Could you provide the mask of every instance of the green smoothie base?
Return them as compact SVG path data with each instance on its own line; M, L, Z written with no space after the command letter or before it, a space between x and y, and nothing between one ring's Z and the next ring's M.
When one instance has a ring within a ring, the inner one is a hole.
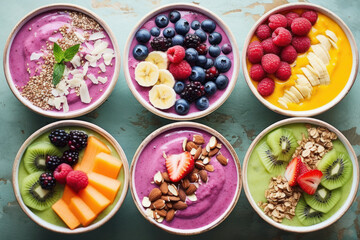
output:
M36 215L47 222L58 226L67 228L67 226L55 212L50 208L43 211L40 211L29 208ZM121 185L118 193L112 204L108 206L105 210L101 212L98 216L91 224L93 224L99 221L105 217L115 206L119 199L124 188L124 165L120 171L119 175L117 179L121 182ZM76 127L68 127L66 128L56 128L58 129L62 129L68 132L71 130L80 130L86 132L90 136L95 136L103 142L109 147L111 151L111 155L121 160L114 147L103 137L97 133L93 131L86 128ZM25 168L23 160L21 161L19 167L18 178L19 186L20 190L22 186L22 179L29 175ZM43 142L42 141L50 142L48 136L51 131L50 131L43 134L31 143ZM79 162L81 162L82 157L84 153L84 150L81 150L79 156ZM57 187L63 191L65 185L57 184ZM67 148L60 149L63 151Z
M278 171L280 172L270 173L266 170L258 157L256 151L255 147L252 153L248 162L247 171L247 179L250 192L252 197L256 203L261 202L266 202L265 191L268 187L271 178L280 175L284 176L286 165ZM350 192L352 185L353 175L345 185L341 187L342 192L340 200L326 216L330 217L338 211L342 206L346 200ZM298 132L303 132L307 137L307 132L305 124L291 124L283 127L294 131L296 139L301 141L302 135ZM290 226L304 226L298 219L295 214L292 220L284 218L282 224ZM333 141L333 146L337 151L347 153L346 148L340 140ZM266 134L260 142L256 145L258 146L266 140L267 135Z

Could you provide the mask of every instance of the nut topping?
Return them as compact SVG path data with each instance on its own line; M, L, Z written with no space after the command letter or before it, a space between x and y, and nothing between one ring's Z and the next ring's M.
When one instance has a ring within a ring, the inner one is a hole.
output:
M212 136L209 141L209 145L210 149L215 149L217 144L217 140L215 136Z
M202 152L202 148L200 147L199 146L194 155L194 159L196 160L199 159L200 156Z
M166 195L168 192L168 184L165 182L164 182L160 185L160 189L162 193L162 194Z
M163 178L166 182L171 182L171 181L167 172L163 172L161 173Z
M152 202L153 202L161 198L162 194L162 193L159 188L153 188L150 193L148 199Z
M176 186L174 184L170 184L169 186L168 184L168 189L171 194L175 196L178 196L178 192Z
M163 199L159 199L155 201L152 205L155 209L163 209L165 206L165 201Z
M200 172L199 170L199 174L201 179L205 184L207 182L208 178L207 172L205 170L201 170Z
M160 171L158 171L154 176L154 181L157 185L161 185L162 182L164 182L164 179Z
M151 203L151 202L148 197L144 197L142 201L142 205L146 208L150 207Z
M220 154L217 155L216 158L219 162L221 164L224 166L226 166L228 163L228 159L220 153Z
M193 138L193 142L198 145L201 145L205 143L205 142L204 138L200 135L194 135Z
M176 201L173 205L173 209L178 210L183 210L187 208L187 204L185 202L179 201L177 203Z
M206 165L205 166L205 170L209 172L213 172L214 170L214 169L213 165L209 164L208 164Z
M190 184L189 188L185 191L186 195L189 195L194 194L197 189L197 188L194 184Z

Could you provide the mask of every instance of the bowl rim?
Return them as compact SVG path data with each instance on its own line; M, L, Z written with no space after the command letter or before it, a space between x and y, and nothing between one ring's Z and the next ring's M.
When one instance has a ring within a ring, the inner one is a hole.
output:
M316 231L322 229L331 225L341 218L351 206L356 197L359 184L359 166L356 154L352 146L345 136L336 128L328 123L317 119L305 117L295 117L278 121L272 124L259 133L257 137L253 141L249 147L244 158L243 164L242 175L243 186L247 200L258 215L269 224L279 229L291 232L304 233ZM347 150L353 165L353 177L352 186L349 195L345 201L343 206L329 218L322 222L311 226L290 226L275 222L263 212L254 200L250 192L247 180L247 169L249 160L252 153L258 143L267 133L276 128L293 123L307 123L326 128L335 133L340 141L343 143Z
M129 175L130 175L128 162L124 151L114 137L102 128L92 123L78 120L64 120L60 121L54 122L44 126L37 130L27 138L21 146L17 153L13 164L12 175L12 184L15 197L21 208L27 216L40 226L52 231L67 234L72 234L88 232L101 226L111 219L115 215L122 205L128 192L129 180ZM114 148L122 161L124 172L123 190L120 194L120 198L111 211L99 221L86 227L79 227L72 230L66 227L57 226L44 220L33 213L32 210L25 205L21 197L18 181L18 172L21 160L22 157L27 147L32 143L35 138L48 131L59 127L80 127L88 129L95 132L105 138Z
M155 130L144 139L137 149L134 155L130 168L130 185L131 195L134 202L137 208L144 218L148 220L152 224L170 233L180 235L184 235L186 236L199 234L210 230L214 228L224 221L230 214L234 209L239 199L241 192L242 186L241 167L239 159L234 149L228 140L218 132L210 127L199 123L191 122L176 122L164 126ZM189 128L198 129L206 132L211 134L221 141L223 144L229 151L235 163L237 173L238 181L238 186L235 193L232 201L225 212L220 215L215 221L205 226L194 229L179 229L167 226L163 224L157 222L153 219L147 216L144 212L143 206L137 201L137 196L135 188L134 177L135 166L144 148L154 139L159 135L165 132L177 128Z
M357 46L356 41L353 34L349 28L343 20L331 11L319 5L311 3L300 2L298 3L290 3L279 6L265 13L253 26L249 32L244 43L242 55L242 64L241 68L246 82L252 92L260 102L264 105L269 109L275 112L286 116L295 117L308 117L320 114L332 108L344 98L348 94L352 87L356 79L359 67L359 55ZM347 37L352 51L353 57L353 65L350 74L349 78L346 84L340 93L333 99L327 103L317 108L309 110L298 111L290 110L286 110L276 106L265 99L259 94L250 77L247 68L247 62L246 55L248 46L258 26L261 24L272 14L288 10L296 9L298 8L304 8L317 11L329 17L338 24L343 31Z
M230 29L223 20L214 13L208 9L193 3L173 3L164 5L153 10L146 14L134 27L131 31L125 44L123 59L124 69L124 73L127 84L132 93L141 105L154 114L167 119L179 121L186 120L192 120L204 117L218 109L229 97L235 87L239 75L240 65L240 56L238 46L235 37ZM175 8L179 8L187 10L193 10L201 13L213 19L223 29L230 41L232 48L233 56L233 73L231 79L229 79L229 84L219 99L206 109L202 111L199 111L185 115L181 115L165 112L154 107L143 98L135 88L130 75L128 61L131 43L135 36L136 31L148 20L157 14Z
M14 27L9 35L5 44L3 56L3 68L6 80L10 89L17 99L28 108L37 113L44 116L59 119L68 119L78 117L86 114L94 110L104 103L114 89L119 77L121 65L121 61L120 50L115 35L105 21L92 11L78 5L65 3L56 3L42 6L33 10L20 19ZM8 56L10 52L11 46L15 37L21 28L30 20L38 15L48 11L57 10L71 10L80 12L92 18L101 25L101 26L108 35L114 48L115 56L115 67L113 75L107 88L100 97L100 98L95 101L90 103L87 107L65 113L62 111L55 111L44 110L34 105L28 100L26 98L22 97L20 91L16 87L12 79L10 71L9 57Z

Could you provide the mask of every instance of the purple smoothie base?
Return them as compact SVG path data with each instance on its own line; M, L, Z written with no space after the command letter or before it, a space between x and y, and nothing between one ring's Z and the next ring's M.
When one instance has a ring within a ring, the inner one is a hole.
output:
M132 51L133 49L138 43L134 36L130 45L128 63L129 71L132 83L137 91L141 96L149 105L153 107L149 100L149 92L152 87L143 87L138 84L135 79L135 69L137 65L140 61L136 60L133 56ZM232 61L231 67L228 72L222 74L227 76L229 80L229 86L232 79L234 68L234 54L233 56L234 47L231 43L228 37L222 28L217 24L216 25L215 32L219 32L222 36L222 40L219 46L221 46L227 43L231 45L233 49L233 51L226 55ZM192 21L197 20L201 23L204 19L210 19L217 23L212 18L208 17L201 13L196 11L182 10L177 9L180 13L182 18L187 20L191 24ZM151 28L156 26L155 21L156 16L163 14L168 15L172 10L168 10L157 14L140 27L139 29L145 29L150 30ZM218 90L215 94L209 97L210 107L217 102L225 92L227 88L223 90ZM195 103L190 104L190 109L188 115L195 112L201 112L195 107ZM166 110L156 109L166 113L170 113L177 114L173 106ZM155 37L151 36L151 38L149 42L145 44L148 48L149 52L154 51L150 45L150 41ZM169 23L167 27L171 27L175 28L175 24L169 21ZM190 28L190 29L189 33L193 33L196 31ZM207 53L206 57L214 59ZM207 39L206 43L209 48L210 45ZM177 93L176 99L180 99L180 97ZM222 52L221 55L225 55ZM164 29L162 27L161 31ZM162 36L162 34L159 35Z
M213 223L226 213L233 201L237 193L239 181L238 170L235 161L230 152L222 142L221 152L229 161L227 166L222 166L213 156L210 163L214 166L214 172L208 172L208 183L201 183L196 193L197 201L193 202L187 199L188 208L176 212L174 219L170 223L165 221L159 224L163 224L171 228L188 230L201 228ZM139 205L145 211L141 203L143 197L147 196L152 189L158 185L152 184L154 175L159 171L166 172L165 161L163 157L163 150L168 155L182 153L182 143L185 138L191 139L194 134L202 135L207 143L212 135L202 130L191 128L176 128L164 132L157 136L147 144L139 155L133 170L134 194Z
M62 37L60 33L54 34L52 32L60 27L71 22L71 18L69 14L61 10L54 10L44 12L33 17L24 24L16 34L11 44L9 54L9 67L12 79L16 87L21 87L25 86L31 76L35 76L35 69L42 66L35 63L39 61L43 62L42 57L38 60L30 61L31 54L40 50L42 46L46 46L46 41L48 41L49 37L60 38ZM80 97L76 95L74 89L69 89L70 93L67 97L70 112L86 108L95 103L105 92L112 80L115 70L116 52L115 56L112 60L110 65L106 66L106 72L98 73L100 67L91 67L89 66L87 74L92 74L96 77L107 77L108 81L104 84L100 83L96 85L89 80L85 80L92 100L89 104L81 102ZM104 30L102 31L106 37L100 40L108 42L108 48L115 50L109 35ZM58 112L62 112L62 109L58 110L56 108L48 111ZM104 62L102 57L97 63L100 64ZM25 70L30 67L31 75ZM93 45L95 41L86 41ZM86 46L84 42L81 46ZM30 27L32 30L28 31ZM83 69L80 67L76 69Z

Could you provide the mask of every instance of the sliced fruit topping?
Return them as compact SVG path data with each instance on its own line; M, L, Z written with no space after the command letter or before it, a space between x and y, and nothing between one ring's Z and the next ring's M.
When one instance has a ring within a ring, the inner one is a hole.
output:
M72 212L67 205L64 200L60 199L57 202L52 205L52 208L55 212L65 223L70 229L74 229L78 227L81 223L80 222L77 218Z
M303 198L301 198L297 205L296 209L295 210L295 215L303 225L308 226L317 224L322 222L327 218L326 214L319 211L317 211L309 206L305 201Z
M168 86L164 84L159 84L161 85L156 85L152 87L152 88L149 92L149 99L151 104L155 107L159 109L167 109L171 107L175 104L176 98L176 94L173 88Z
M148 87L151 86L155 85L158 80L159 75L159 71L158 67L154 64L150 62L141 62L136 66L135 71L135 79L140 86Z
M296 148L298 145L296 140L294 136L291 131L282 128L278 128L269 134L267 138L267 143L272 150L273 154L276 156L278 160L285 161L289 161Z
M160 69L159 72L159 77L157 82L156 85L164 84L172 88L173 88L175 84L175 80L173 76L169 71L164 69Z
M168 65L168 58L166 53L161 51L154 51L150 53L149 53L148 57L144 60L147 62L150 62L154 64L159 68L157 69L167 69Z
M295 186L297 182L296 181L297 178L299 174L300 170L300 164L301 160L300 157L295 157L288 165L285 172L285 177L288 181L290 186Z
M305 164L301 161L300 160L299 167L299 175L298 173L299 176L309 171L308 167L305 165L307 164Z
M314 170L309 170L309 171L303 174L298 177L297 182L302 189L307 193L311 195L313 195L321 181L321 177L323 176L322 172L316 169L312 169Z
M188 152L186 152L179 154L175 154L167 156L165 164L169 175L170 180L174 182L177 182L184 178L185 176L193 170L194 166L194 159L192 155Z
M329 190L320 185L317 189L314 195L304 194L304 198L307 204L317 211L323 212L325 213L330 211L337 203L340 200L341 196L341 189L331 190Z
M256 151L262 163L267 171L271 173L273 172L277 172L280 170L284 169L285 165L285 162L283 161L279 161L275 155L273 153L270 148L266 143L267 142L264 142L256 148Z
M79 170L75 170L68 173L66 177L66 184L70 187L76 192L80 191L80 190L85 188L88 184L88 177L85 172Z

